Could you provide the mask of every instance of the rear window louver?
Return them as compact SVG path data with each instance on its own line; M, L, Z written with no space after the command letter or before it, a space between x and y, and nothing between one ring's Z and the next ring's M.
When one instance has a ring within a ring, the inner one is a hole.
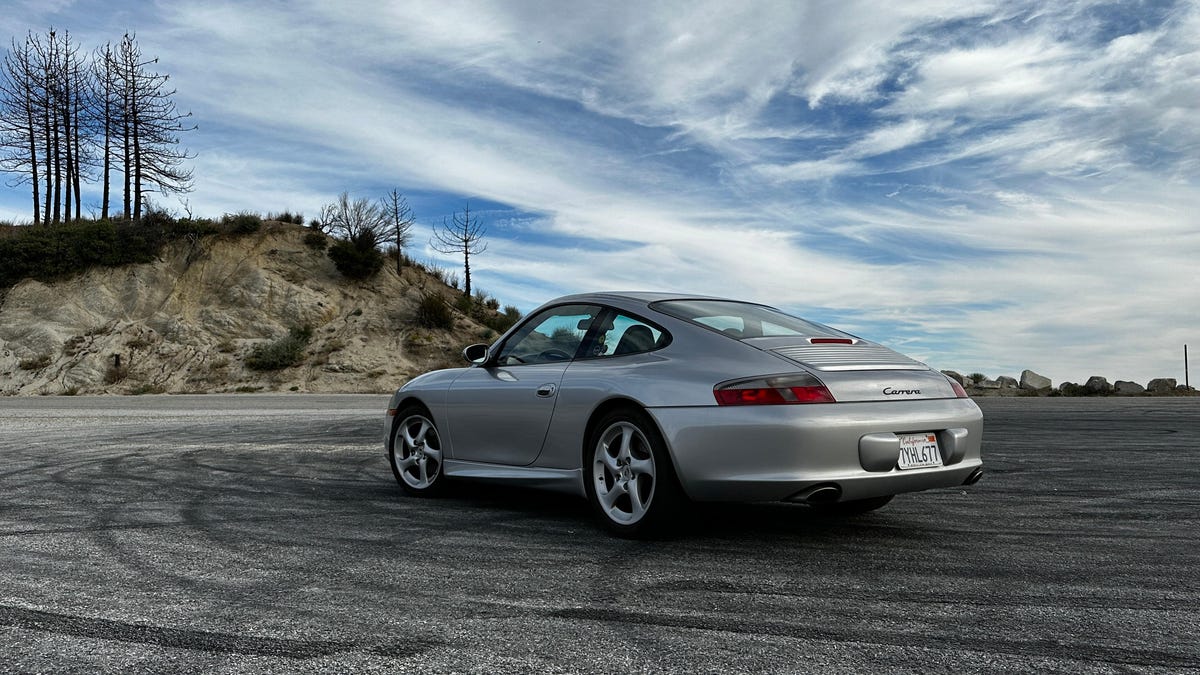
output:
M813 369L824 371L882 370L925 370L928 366L883 346L859 343L851 345L803 345L774 349L774 353Z

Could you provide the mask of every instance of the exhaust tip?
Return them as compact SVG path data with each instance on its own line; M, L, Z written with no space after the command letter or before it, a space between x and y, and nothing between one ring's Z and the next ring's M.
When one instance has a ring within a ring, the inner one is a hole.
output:
M982 478L983 472L983 468L977 468L964 480L963 485L966 486L974 485L976 483Z
M831 483L826 483L813 486L805 489L789 498L789 501L800 502L811 504L830 504L835 502L841 497L842 489L837 484Z

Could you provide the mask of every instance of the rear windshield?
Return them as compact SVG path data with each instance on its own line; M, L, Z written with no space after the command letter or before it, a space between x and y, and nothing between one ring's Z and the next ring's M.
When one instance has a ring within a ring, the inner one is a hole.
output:
M652 308L668 315L710 328L739 339L762 337L794 336L811 337L852 337L846 334L826 326L795 317L766 306L733 301L713 300L673 300L653 303Z

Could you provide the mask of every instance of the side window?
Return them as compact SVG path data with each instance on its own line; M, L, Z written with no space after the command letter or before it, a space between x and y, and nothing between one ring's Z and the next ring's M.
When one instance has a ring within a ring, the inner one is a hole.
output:
M800 334L797 330L785 326L781 326L767 321L761 321L762 333L763 337L778 336L795 336Z
M505 366L565 361L574 358L587 331L600 311L600 307L588 305L568 305L548 309L530 318L502 347L497 360L498 364Z
M756 319L747 320L746 318L737 316L718 316L695 317L694 321L713 328L738 339L752 337L791 336L800 334L795 329L769 322Z
M620 314L616 314L611 316L599 330L595 341L590 348L592 357L608 357L647 352L665 345L669 338L661 329L639 319Z
M743 317L735 316L705 316L703 317L696 317L694 321L708 326L739 339L747 336L747 328Z

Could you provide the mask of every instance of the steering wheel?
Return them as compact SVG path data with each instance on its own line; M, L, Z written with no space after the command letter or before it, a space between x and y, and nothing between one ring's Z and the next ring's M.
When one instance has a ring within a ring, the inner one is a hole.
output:
M538 354L538 359L548 361L569 360L571 355L562 350L553 348L545 350Z

